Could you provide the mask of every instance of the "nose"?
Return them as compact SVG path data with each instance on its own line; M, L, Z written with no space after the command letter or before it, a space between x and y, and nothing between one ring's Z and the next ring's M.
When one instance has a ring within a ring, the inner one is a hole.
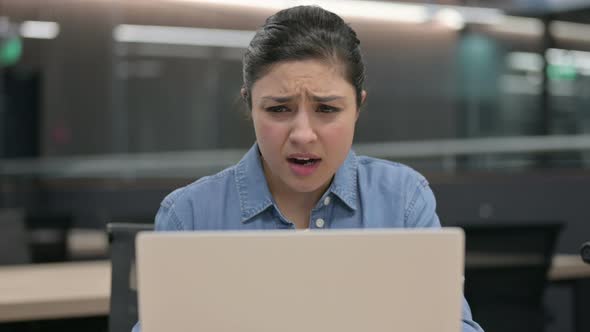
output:
M299 110L293 120L292 126L289 137L290 140L293 144L298 145L308 144L313 142L318 139L312 123L310 116L306 110Z

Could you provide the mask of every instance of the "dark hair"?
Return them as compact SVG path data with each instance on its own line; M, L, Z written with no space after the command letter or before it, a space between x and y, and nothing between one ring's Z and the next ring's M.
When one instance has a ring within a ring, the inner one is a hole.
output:
M256 81L263 76L272 64L282 61L293 60L319 59L340 61L346 68L345 75L355 89L357 106L361 105L361 94L364 86L365 76L365 68L360 48L360 42L354 30L337 15L317 6L298 6L282 10L267 18L265 24L258 30L245 53L243 60L244 99L251 109L251 88Z

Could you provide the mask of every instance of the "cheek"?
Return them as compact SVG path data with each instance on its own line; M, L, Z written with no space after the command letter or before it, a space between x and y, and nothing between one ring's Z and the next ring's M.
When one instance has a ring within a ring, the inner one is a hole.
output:
M352 141L354 134L354 122L348 121L339 121L331 124L325 127L323 131L323 136L325 140L329 141L331 146L341 146L344 148L348 146Z
M257 140L259 145L270 146L282 143L281 137L285 135L286 130L279 124L275 122L266 120L263 118L259 118L254 121L255 132Z
M261 150L267 159L270 158L272 159L274 155L278 153L281 145L284 143L286 130L279 124L273 121L269 121L263 117L254 120L254 129L256 136L256 140Z

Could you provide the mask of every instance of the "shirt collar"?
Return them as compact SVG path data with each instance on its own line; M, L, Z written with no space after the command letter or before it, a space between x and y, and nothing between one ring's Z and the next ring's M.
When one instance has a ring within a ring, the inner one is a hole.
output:
M358 160L356 155L353 150L350 150L347 157L336 173L333 182L328 190L338 197L346 206L352 210L357 210L357 178Z
M239 162L236 166L236 174L235 178L240 202L241 216L242 223L248 222L252 218L273 205L274 201L270 192L264 173L258 145L255 143ZM354 152L350 150L347 157L341 166L337 171L330 187L328 191L332 193L336 196L349 208L353 210L357 210L357 175L358 161Z
M236 183L240 202L241 216L241 221L246 222L253 217L273 205L273 200L267 184L262 165L258 145L255 143L239 162L236 167Z

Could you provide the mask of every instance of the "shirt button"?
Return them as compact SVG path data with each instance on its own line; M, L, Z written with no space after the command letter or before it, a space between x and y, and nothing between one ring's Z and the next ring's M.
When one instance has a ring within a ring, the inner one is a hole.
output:
M326 196L324 199L323 204L326 206L330 204L331 200L330 196Z
M322 218L318 218L317 220L316 218L315 224L317 228L323 228L325 224L325 222Z

